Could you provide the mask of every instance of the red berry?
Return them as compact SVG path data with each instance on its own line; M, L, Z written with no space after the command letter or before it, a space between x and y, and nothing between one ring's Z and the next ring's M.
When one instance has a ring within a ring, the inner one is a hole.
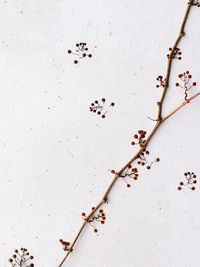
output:
M179 83L176 83L175 86L178 87L179 87Z

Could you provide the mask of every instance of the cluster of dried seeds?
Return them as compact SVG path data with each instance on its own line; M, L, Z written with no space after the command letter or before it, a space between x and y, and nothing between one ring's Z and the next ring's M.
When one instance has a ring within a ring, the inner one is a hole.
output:
M97 113L95 114L102 116L100 117L105 118L109 108L115 106L115 104L116 103L112 102L108 105L107 106L106 99L104 98L102 98L101 101L96 100L92 103L91 104L89 108L90 112Z
M198 84L196 82L191 82L192 76L189 71L186 71L186 72L179 74L178 77L181 81L181 83L178 83L178 82L174 85L177 87L184 89L185 99L186 100L188 99L188 95L190 90Z
M187 172L183 174L185 175L184 176L186 180L186 182L181 181L179 184L178 189L179 191L183 189L183 187L187 187L191 190L194 191L196 189L194 185L198 184L197 183L196 177L198 177L193 173L195 172Z
M160 160L160 158L156 158L155 160L150 162L150 165L148 160L147 156L148 157L150 153L145 147L140 154L139 154L137 158L138 158L137 164L142 166L146 166L147 165L146 169L147 168L149 170L151 169L152 165L156 162L158 163Z
M138 170L137 168L133 168L131 164L118 176L123 179L123 180L126 184L127 188L130 188L131 186L131 184L127 182L127 179L132 179L136 181L137 179L138 181L139 175ZM113 174L117 174L116 175L118 174L115 170L111 170L112 175Z
M30 256L30 254L26 248L21 248L20 250L16 249L15 249L14 253L10 259L9 260L10 264L14 267L18 267L16 266L23 267L34 267L34 263L32 262L34 258L31 254Z
M79 60L81 59L88 58L86 57L91 58L92 58L92 54L88 52L88 48L86 43L82 42L78 43L77 42L75 52L71 51L73 50L68 50L68 54L72 54L72 55L76 56L77 59L74 60L74 64L78 64Z
M131 142L131 145L140 145L140 147L143 147L145 144L146 140L145 138L147 133L145 133L147 132L143 130L139 130L133 137L134 137L134 141Z
M158 158L156 158L156 160L151 162L149 165L148 162L149 162L147 158L148 157L150 153L145 146L146 140L146 136L147 132L143 130L139 130L135 135L134 133L134 141L131 142L131 145L138 145L142 148L143 148L142 150L137 157L138 161L137 162L138 165L145 166L147 165L147 169L149 170L153 164L154 162L158 162L161 160Z
M62 239L61 239L58 241L62 244L64 252L65 251L72 251L72 248L70 248L70 242L66 241Z
M188 2L191 3L192 3L193 7L194 6L200 7L200 1L198 0L192 0Z
M170 53L167 55L168 59L176 59L180 60L183 58L181 57L182 53L181 50L179 48L175 48L174 51L170 46L169 51Z
M93 229L94 229L94 233L98 233L98 229L93 225L95 222L98 222L102 224L105 224L106 219L106 215L103 209L98 209L100 210L95 211L88 219L87 216L85 212L81 212L83 213L81 214L83 219L88 221L88 222ZM92 207L92 211L96 210L95 209L95 207Z
M166 84L166 78L162 77L164 76L159 75L156 79L158 82L159 83L155 86L158 88L163 87L164 88Z

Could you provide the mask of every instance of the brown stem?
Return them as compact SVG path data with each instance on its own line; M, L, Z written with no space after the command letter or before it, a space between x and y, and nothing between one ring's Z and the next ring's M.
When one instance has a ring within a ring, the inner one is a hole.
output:
M162 119L162 123L171 117L182 108L186 105L190 103L191 101L199 96L200 96L200 92L197 93L191 97L186 100L180 105L170 113Z
M170 54L168 58L167 70L166 75L166 80L165 85L163 89L163 92L160 99L157 103L158 107L158 112L156 122L156 124L149 135L144 145L138 151L130 160L129 162L124 165L125 166L121 168L121 170L116 173L113 179L107 189L102 198L96 206L94 210L92 210L82 224L74 240L71 245L69 250L61 262L58 266L59 267L63 266L64 263L73 250L74 247L85 227L89 222L89 220L93 215L101 206L107 202L108 204L108 197L113 187L120 176L127 168L128 166L136 160L138 156L149 143L154 135L158 129L162 124L165 121L173 115L191 100L200 95L200 93L196 94L196 95L189 99L164 118L162 118L162 113L163 105L169 85L172 64L173 60L172 56L175 50L180 42L182 38L185 34L185 26L192 6L192 2L188 2L186 10L180 29L178 36L173 46Z

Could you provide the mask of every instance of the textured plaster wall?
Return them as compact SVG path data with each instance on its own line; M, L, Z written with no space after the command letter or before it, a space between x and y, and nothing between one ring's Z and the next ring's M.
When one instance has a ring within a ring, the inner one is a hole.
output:
M134 132L141 128L150 131L154 123L146 117L156 117L156 102L162 91L155 88L157 75L165 73L167 50L176 38L187 0L153 0L149 1L123 0L42 0L0 0L0 7L0 135L0 263L1 267L9 267L8 260L14 248L23 246L28 247L35 257L35 264L39 267L56 267L59 261L64 255L59 243L59 238L72 240L81 223L81 212L89 210L101 197L111 178L110 169L118 169L130 159L136 149L130 145ZM149 147L153 158L160 156L161 162L154 165L151 171L143 170L140 179L129 191L122 181L118 182L111 195L110 204L106 207L107 223L99 228L99 237L89 228L84 232L74 254L69 259L66 267L199 267L200 225L200 187L194 192L189 191L177 192L177 186L185 171L193 171L200 175L199 158L200 115L199 99L165 123ZM182 101L183 92L174 87L177 74L189 69L200 85L199 63L200 59L200 10L196 8L191 13L186 30L187 34L181 44L183 60L174 63L171 86L167 98L166 113ZM104 121L88 111L90 102L103 97L117 104ZM93 55L93 59L83 60L77 65L73 65L73 57L67 54L67 50L73 48L76 42L86 42Z

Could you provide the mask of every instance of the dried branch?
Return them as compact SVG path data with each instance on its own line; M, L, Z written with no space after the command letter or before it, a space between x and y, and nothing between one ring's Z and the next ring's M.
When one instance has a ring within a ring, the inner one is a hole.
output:
M58 267L64 266L63 265L73 250L75 245L77 242L86 225L89 224L95 213L97 213L100 207L107 203L108 203L110 193L119 178L123 177L123 174L127 169L138 157L141 153L147 146L150 142L157 131L163 123L171 117L178 111L187 104L200 95L199 93L189 98L174 110L165 117L163 117L163 106L167 91L169 87L170 78L172 63L175 58L177 58L177 54L181 52L177 48L181 40L185 35L185 26L188 19L189 14L191 10L192 6L196 6L198 1L189 1L183 18L178 36L172 48L170 48L170 52L167 58L168 60L167 69L166 73L165 78L158 87L162 87L163 91L160 99L157 103L158 109L156 123L154 127L145 141L141 147L140 145L138 152L131 158L129 162L124 165L117 173L116 171L113 179L104 194L102 198L89 214L88 216L84 218L84 221L69 248L65 256L61 262Z

